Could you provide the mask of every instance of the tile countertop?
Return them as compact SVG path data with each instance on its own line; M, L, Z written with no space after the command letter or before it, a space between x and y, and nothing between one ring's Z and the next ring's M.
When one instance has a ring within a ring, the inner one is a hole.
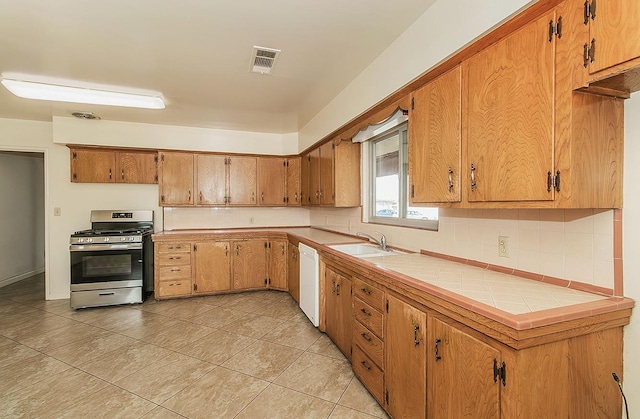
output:
M218 235L230 234L235 235L245 233L249 234L262 233L284 233L293 235L307 243L316 247L319 245L363 242L361 238L309 227L285 227L281 228L266 228L244 229L180 230L165 231L153 234L153 241L159 241L174 240L178 239L189 240L192 235L194 239L203 238L208 235Z
M517 330L524 330L570 320L632 308L635 302L627 298L595 294L507 274L417 253L358 259L323 245L362 242L358 237L307 227L287 228L226 229L212 230L180 230L161 232L153 235L153 241L182 240L198 240L210 235L252 233L286 233L318 249L346 258L350 261L371 267L393 279L438 297Z
M344 255L352 261L359 261L396 280L455 304L517 330L525 330L571 320L632 308L635 302L628 298L607 296L582 291L451 261L417 253L359 259Z

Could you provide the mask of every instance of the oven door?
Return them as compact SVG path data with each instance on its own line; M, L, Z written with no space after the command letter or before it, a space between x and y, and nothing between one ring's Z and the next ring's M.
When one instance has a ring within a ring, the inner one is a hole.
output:
M90 290L110 288L141 287L143 282L143 252L141 243L133 243L129 244L106 244L70 245L71 273L71 291Z

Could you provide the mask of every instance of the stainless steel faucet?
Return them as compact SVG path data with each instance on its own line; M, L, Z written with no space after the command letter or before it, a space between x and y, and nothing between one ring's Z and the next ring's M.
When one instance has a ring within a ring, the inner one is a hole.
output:
M380 240L378 240L374 237L366 233L362 232L357 232L356 235L357 236L369 238L372 241L379 245L382 250L384 251L388 251L386 241L386 236L382 233L378 231L374 232L381 235L381 236Z

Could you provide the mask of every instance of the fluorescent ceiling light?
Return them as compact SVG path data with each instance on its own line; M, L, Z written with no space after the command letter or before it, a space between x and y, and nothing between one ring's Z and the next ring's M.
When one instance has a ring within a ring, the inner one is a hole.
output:
M1 82L11 93L22 98L66 102L127 107L154 109L164 109L165 105L160 95L150 95L109 90L81 87L36 81L29 81L4 77Z

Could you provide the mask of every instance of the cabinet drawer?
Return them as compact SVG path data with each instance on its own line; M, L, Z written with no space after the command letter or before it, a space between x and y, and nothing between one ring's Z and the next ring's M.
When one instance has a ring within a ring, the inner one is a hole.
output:
M352 367L355 374L381 405L384 405L383 398L383 373L363 351L357 346L353 346Z
M372 307L382 312L384 309L384 291L356 278L355 279L353 289L354 295L358 297Z
M162 281L178 279L191 279L191 265L182 265L180 266L161 266L159 269L159 280Z
M354 325L353 332L353 343L359 346L360 349L379 367L383 370L383 352L384 344L382 340L377 337L370 331L360 323L357 321L352 324Z
M184 253L182 252L190 253L191 249L191 243L158 243L158 249L159 253Z
M159 281L157 291L156 289L157 297L161 298L165 297L185 295L191 295L191 281L189 277L185 279L170 281Z
M383 316L381 312L375 309L358 298L353 298L353 313L354 319L358 321L365 326L378 337L382 338L383 334Z
M174 253L159 253L157 261L158 266L168 266L187 265L191 265L191 253L178 253L172 252Z

